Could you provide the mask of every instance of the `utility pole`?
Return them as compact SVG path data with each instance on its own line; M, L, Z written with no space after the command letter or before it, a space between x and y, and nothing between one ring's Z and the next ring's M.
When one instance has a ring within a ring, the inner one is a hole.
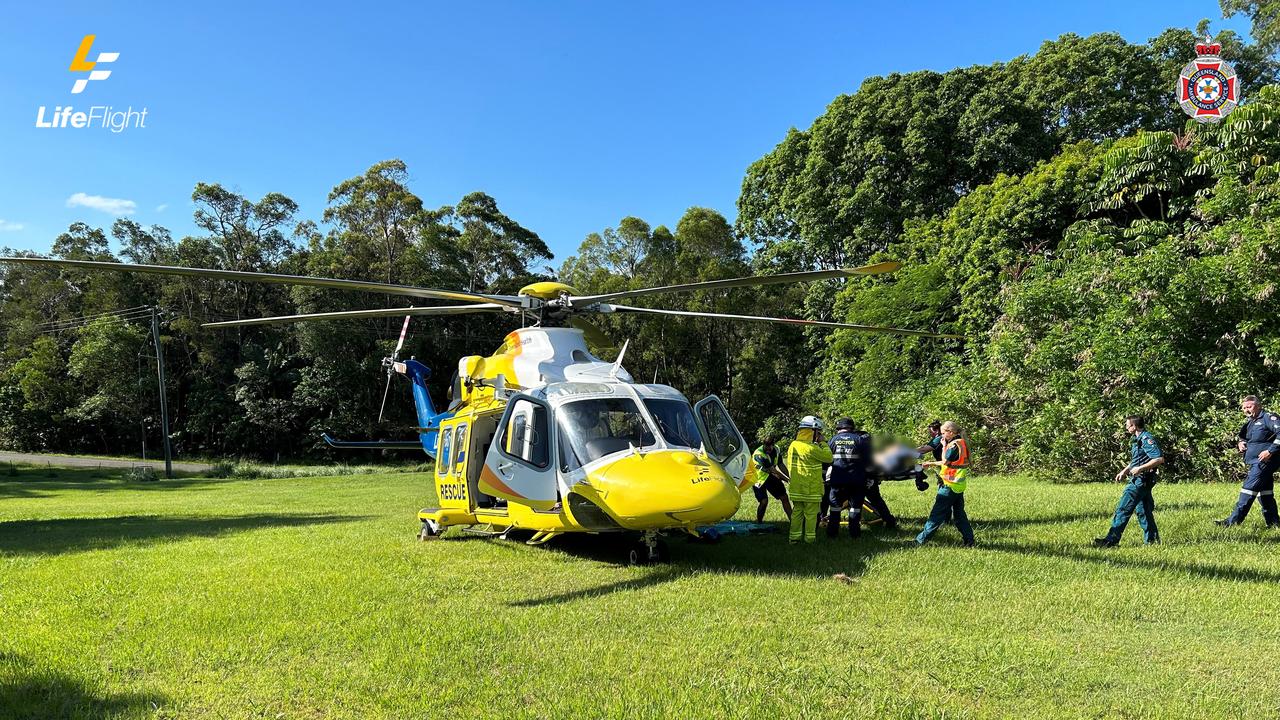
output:
M160 339L158 315L156 306L151 306L151 329L156 352L163 439L165 463L165 478L172 478L172 461L169 424L167 405L166 388L163 353Z

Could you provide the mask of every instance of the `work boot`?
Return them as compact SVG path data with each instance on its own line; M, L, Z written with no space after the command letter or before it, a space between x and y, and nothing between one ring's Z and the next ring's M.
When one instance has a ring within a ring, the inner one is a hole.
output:
M1093 539L1093 546L1099 548L1112 548L1117 547L1119 543L1111 540L1109 537L1102 537Z
M962 543L964 547L975 547L977 541L973 540L967 540Z
M1213 521L1214 524L1221 527L1228 527L1234 524L1230 522L1230 518L1226 518L1224 519L1217 519Z

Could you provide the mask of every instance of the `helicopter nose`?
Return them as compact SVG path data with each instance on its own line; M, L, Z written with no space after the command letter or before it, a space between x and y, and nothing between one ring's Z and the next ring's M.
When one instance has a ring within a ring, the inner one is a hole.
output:
M596 491L597 501L625 528L643 530L713 523L730 517L737 511L740 494L731 476L716 462L687 451L657 451L623 457L592 474L587 481Z

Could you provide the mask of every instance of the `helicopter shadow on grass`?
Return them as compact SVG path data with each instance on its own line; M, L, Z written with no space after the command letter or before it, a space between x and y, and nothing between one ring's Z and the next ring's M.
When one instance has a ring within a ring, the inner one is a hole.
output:
M140 515L0 521L0 554L61 554L106 549L128 544L147 545L199 537L215 537L263 528L308 526L363 520L366 516L321 514L257 514L226 516L172 516Z
M773 523L780 531L746 536L730 536L713 543L694 540L681 541L677 535L669 539L671 558L669 562L644 568L641 576L553 595L515 600L508 604L513 607L533 607L558 604L651 587L702 573L722 573L810 578L828 577L841 573L853 579L863 574L872 558L885 553L914 548L913 533L906 530L867 529L859 540L850 539L844 528L837 538L828 538L823 528L816 543L788 543L785 523ZM589 535L573 534L554 539L546 551L563 553L576 558L621 566L636 536L628 534Z
M630 534L603 534L599 535L569 534L558 538L547 546L537 547L528 546L523 542L532 534L522 531L512 531L507 539L476 534L456 534L445 537L438 541L448 543L481 543L514 554L527 554L560 552L580 559L618 566L627 564L622 560L637 536ZM688 573L669 564L652 566L643 576L618 581L544 597L514 600L507 603L509 607L525 608L563 603L621 592L634 591L665 583Z

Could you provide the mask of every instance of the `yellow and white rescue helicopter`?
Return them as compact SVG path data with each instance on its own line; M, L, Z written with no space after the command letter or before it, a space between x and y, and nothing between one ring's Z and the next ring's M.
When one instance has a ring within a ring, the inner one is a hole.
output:
M327 442L341 448L421 448L435 459L434 480L439 507L420 510L421 538L437 536L450 527L482 528L499 535L516 528L534 533L528 542L539 545L563 533L636 532L641 539L630 548L629 561L643 563L667 559L662 531L688 531L732 517L748 483L749 446L720 400L713 394L692 405L680 391L666 385L637 383L622 365L626 344L614 363L593 356L585 340L607 345L607 338L581 316L593 313L624 313L794 324L937 338L960 337L915 330L796 319L657 309L616 304L618 300L653 295L862 276L895 271L901 264L891 261L855 268L758 276L586 295L558 282L538 282L522 288L516 296L442 290L365 281L180 267L34 258L0 258L0 262L287 284L390 294L415 298L466 301L471 304L331 312L208 323L206 327L229 327L302 321L407 316L434 315L508 313L535 324L511 332L493 355L460 358L448 395L448 407L437 410L426 391L432 371L416 359L399 360L404 331L393 355L383 361L389 377L395 372L411 380L418 420L419 441Z

